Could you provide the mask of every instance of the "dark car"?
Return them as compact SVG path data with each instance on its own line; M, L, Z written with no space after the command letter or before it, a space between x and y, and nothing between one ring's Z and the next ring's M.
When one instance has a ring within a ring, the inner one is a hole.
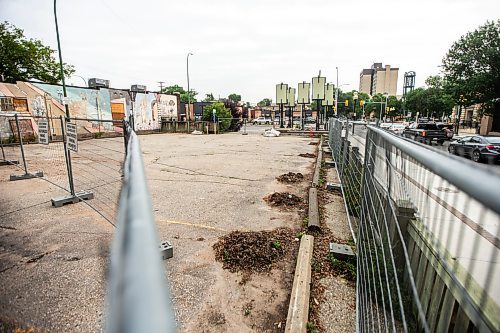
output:
M485 160L492 162L496 162L500 161L500 137L487 137L476 135L472 136L466 136L450 143L448 150L452 154L470 157L473 161L478 162Z

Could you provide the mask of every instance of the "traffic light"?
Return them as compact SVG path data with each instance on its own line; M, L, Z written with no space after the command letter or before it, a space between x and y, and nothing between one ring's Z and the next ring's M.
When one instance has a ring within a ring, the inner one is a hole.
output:
M347 107L349 103L348 102L350 101L346 100L345 101L345 106Z

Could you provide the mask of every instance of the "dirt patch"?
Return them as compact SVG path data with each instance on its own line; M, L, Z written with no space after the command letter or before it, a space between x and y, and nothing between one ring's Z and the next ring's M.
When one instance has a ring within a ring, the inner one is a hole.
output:
M287 207L295 206L302 203L303 201L301 198L293 194L286 192L275 192L271 194L264 198L265 201L272 206L289 206Z
M245 232L235 231L220 238L218 242L214 244L215 255L215 259L223 263L223 268L235 272L239 271L262 272L270 270L273 264L280 261L284 257L296 249L295 234L291 229L285 228L279 228L271 231Z
M308 158L316 158L316 155L311 153L302 153L297 156Z
M299 173L287 172L289 173L283 174L281 175L276 178L278 181L285 183L294 183L302 181L304 178L303 174Z
M28 325L24 325L15 320L1 316L0 317L0 332L4 332L25 333L49 333L46 330L32 326Z
M208 322L212 325L219 326L217 325L222 325L226 323L225 315L217 311L213 311L209 314L208 318Z

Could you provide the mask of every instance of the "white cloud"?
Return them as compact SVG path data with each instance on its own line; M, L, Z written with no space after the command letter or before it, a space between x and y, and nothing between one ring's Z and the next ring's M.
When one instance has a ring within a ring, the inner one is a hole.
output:
M256 102L265 97L274 98L274 83L286 82L295 87L298 82L309 81L321 69L328 82L335 82L335 67L339 67L339 83L349 83L349 90L358 88L360 70L377 61L400 69L399 88L401 92L403 72L414 70L417 74L417 86L423 85L425 77L438 73L441 60L452 43L465 33L474 29L500 12L500 3L496 0L435 0L409 1L399 0L334 2L325 0L301 1L188 0L175 2L157 0L152 1L104 0L65 0L57 3L64 61L75 65L78 76L108 78L113 86L125 88L135 83L145 83L151 91L157 89L157 81L186 86L186 55L190 50L195 54L190 58L190 84L201 96L209 92L222 96L235 92L241 94L243 99ZM9 21L24 30L27 36L40 39L52 47L56 47L52 0L0 0L0 19ZM68 81L81 84L81 79L73 78Z

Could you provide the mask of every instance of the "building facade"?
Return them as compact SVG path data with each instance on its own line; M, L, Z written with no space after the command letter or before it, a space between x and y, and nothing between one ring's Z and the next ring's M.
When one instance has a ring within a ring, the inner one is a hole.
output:
M392 96L396 96L397 90L397 86L398 74L399 68L393 68L389 65L382 66L382 63L374 63L370 69L363 69L360 74L359 91L366 93L372 96L379 93L382 94L387 94Z

